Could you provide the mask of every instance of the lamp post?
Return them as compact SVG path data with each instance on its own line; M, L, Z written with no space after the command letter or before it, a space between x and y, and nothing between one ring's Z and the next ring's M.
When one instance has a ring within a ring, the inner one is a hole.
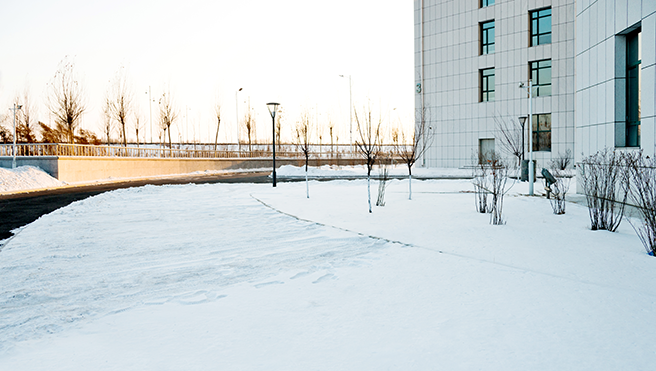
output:
M350 118L349 119L349 135L350 133L349 140L349 144L353 144L352 133L352 88L351 75L348 75L349 81L349 94L350 98L349 111ZM339 75L339 76L344 78L346 76L344 75Z
M238 153L238 157L241 152L240 141L239 118L238 111L238 93L243 90L243 88L239 88L236 92L235 94L236 106L236 117L237 133Z
M11 107L10 110L13 110L14 115L13 116L13 150L12 169L16 169L16 149L17 151L16 144L16 111L21 109L23 105L17 105L15 102L12 109Z
M529 141L528 145L529 157L528 171L529 189L529 195L532 196L534 195L534 165L533 161L532 138L532 105L533 89L532 80L529 79L528 84L528 111L529 131L528 135ZM519 87L526 89L524 83L520 83Z
M275 152L275 144L276 140L275 129L275 117L276 113L279 103L267 103L268 109L272 118L272 129L273 139L272 143L273 165L273 172L272 176L273 182L272 180L273 187L276 187L276 175Z
M521 116L520 115L519 120L521 127L522 138L521 145L522 150L520 160L522 161L524 160L525 146L525 124L527 117L525 116Z

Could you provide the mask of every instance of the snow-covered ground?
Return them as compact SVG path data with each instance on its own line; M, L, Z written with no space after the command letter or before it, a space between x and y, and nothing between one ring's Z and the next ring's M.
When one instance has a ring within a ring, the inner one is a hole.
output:
M14 169L0 168L0 193L32 189L51 188L60 187L67 184L52 177L38 167L28 166L21 166Z
M391 180L385 205L368 213L365 180L310 182L310 199L305 196L305 183L279 183L277 188L261 184L226 184L140 187L109 192L72 204L32 222L0 248L0 370L436 370L651 370L656 352L656 259L648 256L627 222L615 233L590 230L586 207L568 203L566 215L554 215L546 198L526 197L526 184L516 184L503 207L507 225L490 226L489 215L476 214L470 180L413 180L413 200L407 200L407 180Z

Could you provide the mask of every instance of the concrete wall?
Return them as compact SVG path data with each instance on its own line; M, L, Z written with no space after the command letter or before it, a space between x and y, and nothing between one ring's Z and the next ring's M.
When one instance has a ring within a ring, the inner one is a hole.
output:
M199 171L214 170L249 169L272 168L272 159L260 158L202 159L171 159L137 158L91 157L50 157L17 157L17 166L29 165L38 167L57 179L67 182L83 182L111 178L132 178L190 173ZM342 159L316 159L310 159L310 165L315 166L327 164L345 165L362 164L362 160ZM276 159L276 167L287 165L304 166L304 159ZM12 157L0 157L0 167L12 168Z

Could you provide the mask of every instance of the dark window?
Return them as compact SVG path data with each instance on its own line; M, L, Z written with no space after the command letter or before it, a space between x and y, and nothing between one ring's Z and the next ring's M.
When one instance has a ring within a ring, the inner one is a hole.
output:
M481 91L480 101L482 102L489 101L493 101L495 97L495 68L490 68L481 70L480 69Z
M530 78L533 82L533 86L536 87L536 96L547 96L551 95L552 91L551 86L551 60L542 60L540 61L535 61L530 63Z
M640 70L641 58L641 30L639 29L627 35L627 69L626 73L627 79L626 84L627 88L626 95L626 147L640 147L640 128L641 106L640 98L641 88L641 74Z
M489 21L480 24L481 46L480 55L488 54L493 53L495 49L495 21Z
M494 5L495 1L496 0L481 0L480 7L486 7L492 5Z
M533 151L551 151L551 114L537 114L533 115L532 126L532 139Z
M551 8L547 8L529 12L531 21L530 25L531 33L530 46L540 45L547 44L551 43L551 29L552 31L551 23Z

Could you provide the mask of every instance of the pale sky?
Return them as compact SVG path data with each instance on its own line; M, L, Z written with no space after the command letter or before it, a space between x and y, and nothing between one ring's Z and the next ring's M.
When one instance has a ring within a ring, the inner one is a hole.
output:
M341 142L348 141L349 109L349 74L352 78L353 105L359 110L369 103L375 113L382 113L383 121L412 126L414 108L413 27L413 5L411 1L335 0L329 2L300 0L142 1L21 0L3 3L0 7L0 103L9 108L14 97L28 88L39 120L50 124L46 101L47 86L64 58L72 60L86 92L87 110L81 126L101 134L102 101L114 77L121 67L125 67L129 84L132 88L135 106L146 125L146 137L150 141L148 87L156 100L166 89L171 91L180 118L172 131L173 137L192 140L213 141L215 128L214 109L217 100L221 103L223 115L219 140L235 142L236 138L236 90L243 88L238 97L240 120L246 111L249 100L256 116L258 139L271 139L271 119L266 107L266 102L277 101L283 106L283 140L289 140L300 111L309 110L322 127L327 127L327 119L335 120ZM152 104L153 139L157 141L159 109L157 101ZM326 128L322 142L329 142ZM134 139L134 130L130 129L128 137Z

